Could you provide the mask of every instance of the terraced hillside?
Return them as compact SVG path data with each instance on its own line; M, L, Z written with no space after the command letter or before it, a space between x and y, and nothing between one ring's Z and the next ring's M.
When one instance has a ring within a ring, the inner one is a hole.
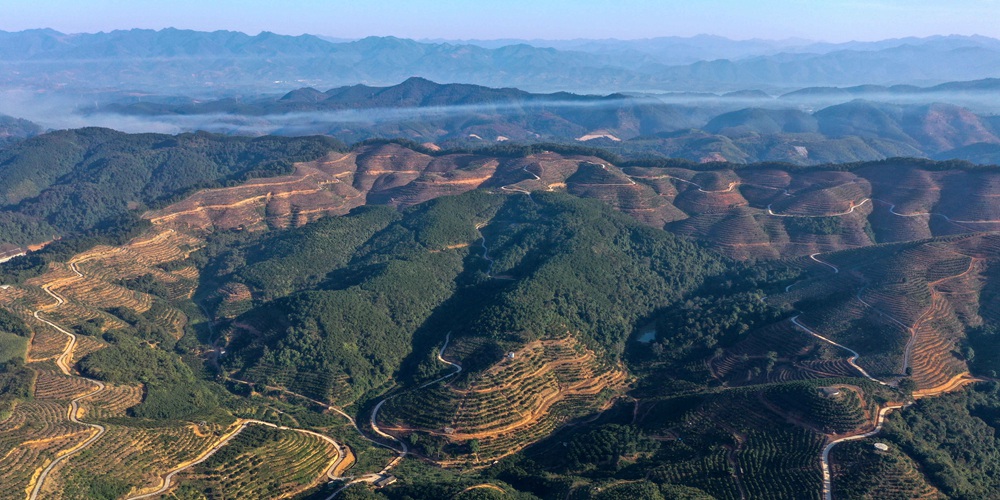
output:
M87 496L93 487L107 487L124 494L157 480L157 471L197 454L212 443L213 434L178 423L135 426L129 423L106 424L107 419L120 419L143 401L142 385L100 383L77 376L73 368L77 361L108 346L99 334L129 325L117 315L141 315L153 309L153 296L121 285L138 276L154 274L174 298L187 298L196 284L192 279L164 271L158 265L187 257L184 248L197 240L169 231L137 239L122 247L99 247L78 255L65 264L51 266L47 272L20 285L7 288L0 298L5 308L20 314L33 331L27 366L37 373L32 401L17 406L11 418L6 421L6 456L18 465L6 470L5 491L18 499L17 490L49 498ZM171 341L184 335L187 318L181 311L162 305L163 315L150 318L164 327L163 332ZM109 472L108 461L127 465Z
M96 441L84 451L64 461L50 472L40 492L45 497L67 497L86 496L93 486L97 477L105 484L114 487L122 494L131 494L158 487L162 473L201 454L215 444L219 428L198 429L194 424L178 424L170 426L141 427L128 425L106 425L107 431ZM109 470L107 462L113 459L117 465Z
M303 224L325 214L342 214L359 205L372 203L407 207L439 196L456 194L481 187L516 192L564 190L581 197L599 199L649 225L711 242L727 255L738 258L771 258L797 256L920 238L1000 229L1000 217L992 203L1000 184L1000 174L986 167L971 169L961 164L942 165L911 160L889 160L852 166L851 170L757 166L732 169L722 164L716 169L625 165L621 170L606 160L590 156L542 152L518 158L453 153L423 154L396 144L363 146L349 153L335 153L314 162L296 164L293 175L256 180L240 186L202 192L180 204L147 214L154 223L174 227L284 227Z
M407 207L441 196L454 195L482 187L511 192L566 190L581 197L599 199L651 225L660 226L681 217L681 213L652 189L631 179L605 160L591 156L558 154L547 152L512 158L470 154L448 154L432 156L391 143L386 145L365 146L347 154L335 153L317 161L296 164L294 173L288 176L258 179L234 187L206 190L169 207L147 213L146 217L156 226L199 230L240 228L255 229L300 226L325 215L341 215L360 205L373 204Z
M194 268L182 267L173 271L165 271L163 265L184 260L200 244L198 239L170 230L153 232L119 247L99 246L75 256L66 264L52 265L44 274L28 280L22 285L9 288L0 299L7 307L25 314L40 308L51 309L51 318L78 331L85 328L88 335L126 326L132 316L146 313L175 340L183 336L188 320L183 312L168 305L170 301L188 299L197 284L197 275L189 273ZM38 361L49 359L61 350L66 337L30 315L27 320L38 327L32 341L31 359ZM160 284L161 298L140 290L130 281L145 277ZM88 337L80 342L77 360L102 345L99 337ZM50 292L62 298L58 308L50 307L54 299ZM130 316L124 319L114 312Z
M752 167L740 169L694 170L672 167L625 166L623 171L601 158L543 153L512 159L462 154L425 155L394 144L376 146L298 166L294 175L257 181L246 186L206 192L166 210L149 214L153 222L167 224L177 216L202 229L212 223L224 228L269 224L279 227L299 225L322 214L343 213L363 203L409 206L432 198L482 187L517 192L564 190L585 198L599 199L646 224L707 241L734 258L777 258L868 246L876 242L907 241L918 238L1000 229L1000 208L992 205L1000 184L988 170L963 170L960 164L951 169L905 160L893 160L861 165L849 171L837 170Z
M67 265L53 265L50 271L19 286L4 288L4 308L22 313L34 332L27 367L35 373L32 398L17 405L3 424L4 498L73 498L101 496L122 498L168 491L180 487L162 478L169 472L182 471L206 461L246 427L160 417L140 409L152 403L154 391L164 389L162 382L134 385L105 383L76 375L74 364L94 377L117 377L114 372L97 372L90 352L99 354L121 348L121 328L135 327L134 318L160 325L163 337L146 339L150 344L174 341L186 334L187 318L180 310L161 304L188 300L196 282L190 279L189 267L180 267L180 277L164 270L162 264L186 259L198 240L167 229L138 238L121 247L98 247L73 257ZM327 436L282 426L266 458L288 466L289 476L275 476L276 484L250 485L246 492L230 484L215 487L244 496L252 492L270 498L282 494L294 494L333 476L333 469L343 458L340 445ZM155 275L165 296L156 298L159 309L144 295L120 284L134 284L133 277ZM87 328L115 333L108 343L86 335L95 335Z
M834 494L840 498L931 499L945 498L938 489L931 485L923 475L914 461L895 446L883 445L889 447L885 452L874 447L879 441L876 437L840 445L831 457L837 465L833 473L843 479L835 482Z
M101 333L151 324L158 327L143 334L148 345L172 344L187 334L189 312L172 305L189 300L199 281L199 272L186 262L214 231L231 227L231 215L244 222L247 228L270 226L263 220L250 224L243 217L254 210L236 216L225 210L191 208L214 196L236 196L236 206L242 206L241 198L267 184L269 190L280 184L253 181L244 188L203 191L168 208L149 215L155 225L144 235L119 247L99 246L74 256L65 264L53 264L45 273L4 291L10 307L22 312L30 321L29 311L49 305L58 296L58 307L50 307L52 320L87 335L78 345L87 351L65 353L65 334L35 319L39 331L30 357L39 361L58 358L69 365L82 358L81 367L91 377L119 377L114 372L102 371L99 362L125 349L115 340L111 349L101 339ZM606 370L607 362L572 339L523 346L525 361L537 357L548 385L544 387L519 387L536 381L521 380L510 383L513 393L524 391L527 419L507 424L508 432L496 436L483 456L504 456L547 434L564 421L600 407L622 388L625 375L620 369ZM444 202L436 204L437 215L415 211L415 217L441 217L440 229L424 228L415 234L424 244L415 254L426 260L427 270L439 274L444 265L455 266L458 273L479 234L476 218L488 218L503 202L509 205L501 219L508 223L529 204L564 210L565 197L545 201L522 197L516 188L505 185L494 194L478 194L470 199L482 206L468 213L469 221L446 218L463 211ZM546 153L531 159L530 165L562 175L576 175L581 184L594 184L592 177L613 168L588 159L568 160ZM355 184L368 188L389 182L381 178L407 172L384 163L396 158L383 152L400 149L390 144L358 155L361 164ZM240 374L253 379L264 379L327 400L344 396L274 378L265 361ZM52 471L45 483L49 489L88 480L85 471L80 478L62 470L84 471L86 467L71 467L77 462L68 460ZM87 449L92 454L121 449L120 440L129 434L125 427L106 426L105 437ZM180 455L167 457L150 442L137 459L155 462L154 471L190 459ZM135 489L147 487L151 476L123 476L114 479ZM644 234L648 231L626 220L614 219L614 230ZM382 260L379 247L389 242L373 240L365 251ZM55 384L45 377L41 393L61 396L66 391L49 388ZM112 415L114 411L96 407L89 414L98 418ZM595 206L581 206L573 209L596 216ZM346 377L329 379L333 388L348 383ZM516 171L525 176L531 172L523 162ZM613 172L623 184L634 186L633 181ZM383 293L374 280L369 285L371 292ZM65 377L66 382L86 386L78 378ZM478 259L471 260L470 272L481 267ZM523 251L513 247L499 252L503 254ZM447 297L447 283L443 282L441 298ZM536 409L533 396L544 396ZM351 390L357 395L363 387L356 385ZM332 161L319 166L327 168L339 162ZM364 228L371 220L358 218ZM111 388L124 397L131 393ZM136 443L148 443L135 434ZM587 354L572 354L582 348ZM527 267L518 273L530 273Z
M200 238L166 228L156 228L122 246L98 246L70 258L67 263L50 265L46 272L19 285L5 286L0 303L26 322L32 333L26 359L35 376L31 400L17 404L4 422L4 485L3 498L21 498L27 493L40 498L71 498L111 495L116 498L155 490L164 484L161 476L203 457L227 435L226 425L178 419L147 419L154 414L136 409L152 403L153 393L164 384L103 383L77 376L77 367L92 377L118 377L112 372L101 372L91 357L118 349L124 330L144 336L144 348L152 352L159 345L172 345L191 332L188 314L179 306L188 302L198 283L198 270L186 260L204 242ZM300 491L326 476L326 464L340 456L336 446L305 434L305 439L319 441L318 450L305 455L324 464L319 471L305 468L297 473L292 491ZM288 460L283 447L271 454L279 460ZM293 430L290 439L303 439ZM108 463L119 464L109 470ZM131 419L145 414L146 419Z
M327 471L332 471L338 460L338 451L332 443L306 433L278 429L257 424L243 431L212 456L179 475L176 495L200 492L209 498L257 498L268 499L292 497L321 482L328 480Z
M662 442L661 463L643 464L642 469L648 470L647 477L656 482L695 488L716 498L820 498L821 464L817 458L827 437L821 429L825 426L849 433L870 425L869 397L832 399L818 393L823 382L796 382L755 388L736 389L702 397L670 398L647 404L636 413L635 425ZM861 393L879 392L871 384L852 389Z
M204 190L178 203L146 215L154 224L169 227L200 229L254 228L300 226L323 215L344 214L358 206L371 203L406 207L441 196L460 194L484 186L501 187L500 182L509 179L509 190L519 186L517 177L531 174L522 168L533 165L557 183L561 183L578 168L581 162L598 160L590 157L563 157L549 152L519 160L505 160L501 173L500 160L489 156L453 154L434 157L391 143L383 145L361 147L347 154L333 153L317 161L296 164L294 173L287 176L259 179L229 188ZM548 189L547 185L531 185L531 189Z
M983 325L980 308L989 305L981 301L980 292L988 281L985 270L998 256L1000 241L995 235L980 234L881 246L828 254L800 261L813 269L806 278L787 286L784 292L768 299L773 302L791 304L802 312L794 318L750 332L746 339L726 349L708 362L714 375L727 383L739 385L794 379L866 375L882 378L910 377L917 385L917 396L948 390L968 375L967 357L963 352L967 330ZM848 346L860 355L857 363L847 363L848 351L841 346ZM767 372L760 370L770 351L775 362ZM814 337L818 334L827 342L817 344Z
M708 241L729 255L737 258L760 257L768 258L797 256L867 246L876 242L907 241L934 236L997 230L1000 218L993 216L994 182L999 173L987 168L972 170L931 165L923 167L906 160L888 160L871 164L863 164L848 171L838 170L753 167L730 170L723 167L716 170L689 170L678 168L626 167L624 171L637 181L652 186L683 214L667 225L668 230Z
M115 330L141 327L148 321L160 326L161 337L145 338L144 350L176 341L189 333L185 311L171 306L189 300L200 275L186 262L208 234L203 228L181 230L157 225L144 235L120 247L99 246L71 258L67 264L52 264L45 273L4 290L5 305L31 319L30 310L41 307L56 322L32 321L39 332L51 330L50 335L37 335L32 357L37 365L55 359L68 369L65 375L41 373L36 398L80 398L79 418L102 428L99 436L79 428L80 439L97 437L56 463L35 486L43 495L62 491L86 494L87 488L98 487L124 494L143 494L157 488L196 488L268 496L290 494L315 485L317 472L297 462L289 462L293 476L268 478L268 484L233 483L227 479L236 465L214 461L196 462L211 449L227 450L233 434L220 427L206 429L188 424L130 426L126 418L144 413L162 382L151 378L148 387L104 383L91 404L80 397L90 383L69 371L77 358L83 358L78 367L90 376L116 380L123 375L100 368L107 352L128 352ZM484 442L478 456L501 458L547 435L568 420L602 408L624 387L626 374L620 367L612 368L605 356L587 348L571 335L555 339L532 341L515 350L513 371L521 371L497 394L523 402L522 417L480 415L466 410L456 419L473 434L457 436ZM578 221L558 211L571 207L581 213L610 217L605 228L656 240L668 239L593 204L580 206L564 196L531 198L501 193L475 195L460 203L480 203L485 218L506 203L498 218L506 224L521 216L527 205L536 205L532 218L554 217L552 227L568 233L553 232L547 238L579 238L571 227L581 224L592 232L591 219ZM473 209L470 220L442 218L439 230L432 224L416 234L425 244L417 252L434 262L460 262L480 234ZM505 362L469 380L471 394L511 374ZM99 464L92 457L112 456L130 465L107 476L95 487ZM438 217L460 213L448 200L437 204ZM163 474L195 462L172 482L160 480ZM67 349L66 332L55 324L84 333ZM669 252L672 245L688 253L695 247L669 240L658 251ZM522 251L515 246L498 249L497 254L509 263L511 254ZM504 264L507 273L530 274L530 267ZM277 448L274 457L293 449L304 449L302 443ZM480 269L481 259L472 258L469 272ZM469 241L463 245L454 243L452 231ZM374 240L367 244L375 249L390 242ZM414 216L427 218L434 212L415 210ZM487 398L476 404L484 408L497 401ZM260 464L248 455L244 468ZM309 452L303 459L316 462L318 454ZM316 463L328 463L341 455L338 449L330 458ZM487 287L501 286L505 280L495 279ZM491 227L491 237L504 238ZM13 448L26 446L12 441ZM281 460L268 455L267 461ZM359 218L366 225L372 220Z
M789 320L753 330L747 334L746 339L728 348L707 362L714 376L733 386L809 379L851 377L859 374L846 360L843 353L834 347L815 340L801 331ZM773 366L767 370L771 352L775 353Z
M621 390L626 382L626 373L619 368L606 366L591 352L571 336L535 341L505 355L503 360L482 372L408 393L389 400L378 416L380 430L418 443L428 436L442 443L433 457L447 463L461 464L463 455L471 455L476 463L489 462L514 453L550 433L563 422L599 409L609 403L609 396ZM453 349L458 352L464 351L459 342ZM453 361L461 365L462 358Z
M733 165L721 163L698 165L676 161L630 161L614 163L593 155L612 156L592 150L554 146L561 154L538 147L485 149L478 153L418 150L395 143L368 143L349 150L328 141L302 139L274 145L240 144L255 161L250 169L211 148L235 146L211 144L211 137L185 136L180 140L149 144L151 158L142 157L144 167L160 165L150 185L134 187L137 192L100 208L104 222L136 214L135 209L147 203L159 207L144 214L155 225L177 229L281 228L302 225L326 215L343 215L358 206L372 204L408 207L441 196L453 195L479 188L509 192L560 191L605 202L647 224L707 241L729 256L742 259L790 257L867 246L872 244L1000 229L1000 209L994 203L1000 184L1000 173L990 166L897 159L830 167L799 167L781 164ZM44 212L48 234L10 229L10 241L0 240L0 246L16 248L28 241L40 243L71 231L64 185L53 179L33 179L32 149L10 160L18 167L3 195L19 204L14 212L22 227ZM69 137L54 136L23 146L50 149L68 157L63 162L83 170L96 168L90 160L79 160L80 151L61 151L72 143L106 147L131 139L95 129ZM176 155L205 156L196 163L214 162L218 180L199 170L177 188L182 193L210 181L227 186L200 190L168 206L163 201L178 198L161 176L166 169L185 170L173 164ZM124 166L101 164L103 183ZM312 160L293 162L270 159L279 154ZM101 221L88 219L74 226L87 229Z

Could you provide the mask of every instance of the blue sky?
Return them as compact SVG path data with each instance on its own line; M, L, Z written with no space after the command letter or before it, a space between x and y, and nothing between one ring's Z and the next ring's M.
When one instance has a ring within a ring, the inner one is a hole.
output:
M831 41L866 40L939 34L978 34L1000 38L1000 0L615 0L498 0L490 1L447 0L107 0L1 0L0 30L12 31L46 26L68 33L106 31L115 29L172 27L202 30L228 29L255 34L263 30L286 34L308 33L346 38L358 38L371 35L391 35L410 38L485 39L510 38L612 38L629 39L662 36L688 36L705 33L739 39L754 38L780 39L794 37Z

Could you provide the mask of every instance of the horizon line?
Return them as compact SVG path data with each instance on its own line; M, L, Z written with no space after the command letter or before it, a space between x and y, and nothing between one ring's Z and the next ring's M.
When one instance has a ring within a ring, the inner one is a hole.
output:
M938 38L962 38L973 39L977 38L1000 41L1000 38L980 34L940 33L928 35L916 35L871 39L851 39L839 41L798 37L772 38L751 37L747 38L737 38L715 33L700 33L688 36L672 35L632 38L617 38L613 37L591 38L578 37L568 38L528 38L510 37L488 38L418 38L389 34L372 34L361 37L342 37L326 34L305 32L294 34L263 30L256 33L232 29L205 30L169 26L160 28L145 28L137 27L95 31L66 32L50 27L42 27L11 30L0 28L0 32L12 34L40 31L49 31L68 36L111 34L117 32L144 31L154 32L175 31L202 33L237 33L252 37L264 35L274 35L292 38L306 36L310 36L332 43L348 43L373 38L391 38L422 43L456 43L473 45L477 43L500 42L508 42L529 44L533 42L580 42L584 41L601 42L637 42L672 39L679 40L692 40L700 38L715 38L735 42L762 42L843 45L857 43L876 43L909 40L926 40Z

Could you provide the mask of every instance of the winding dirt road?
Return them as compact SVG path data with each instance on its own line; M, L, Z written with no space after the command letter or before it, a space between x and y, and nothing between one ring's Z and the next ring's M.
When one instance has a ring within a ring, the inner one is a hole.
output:
M873 430L865 433L841 438L830 441L823 449L822 458L823 494L825 500L832 500L832 476L829 463L829 456L830 452L835 445L843 442L863 439L878 434L882 429L886 416L890 411L908 406L913 403L908 403L904 404L894 404L885 406L880 409L876 419L876 424Z
M388 476L390 471L409 454L409 450L405 442L381 430L377 423L377 415L384 403L406 392L389 396L378 402L374 408L370 417L370 424L374 433L399 445L399 449L394 448L370 439L358 430L364 438L376 444L396 451L399 455L386 465L379 473L366 475L349 481L326 498L326 500L333 500L344 490L354 484L363 482L372 483L384 477ZM455 368L453 372L419 386L413 390L418 390L437 383L454 376L462 371L462 367L458 364L444 359L443 355L450 341L450 331L446 336L445 341L437 356L438 360Z
M603 183L599 185L603 186L633 186L637 184L631 177L623 173L629 182L628 184L620 183L615 184L609 183ZM598 164L595 164L600 166L603 170L607 171L607 165L602 163ZM585 162L588 163L593 164L595 163Z
M904 408L910 405L912 402L891 404L881 408L877 414L874 428L865 433L833 439L824 448L821 458L821 465L823 481L823 494L824 500L832 500L832 476L829 455L833 447L842 442L862 439L876 435L881 431L887 414L896 409ZM790 319L794 325L805 332L825 342L847 351L852 355L847 362L866 378L885 386L890 384L873 377L857 364L859 354L855 351L817 333L799 321L799 314ZM940 387L913 393L913 399L941 394L979 380L968 376L968 372L954 376L947 384ZM890 315L883 313L867 302L861 296L864 288L857 292L856 297L862 304L879 312L909 332L911 336L904 351L904 370L909 362L909 353L915 338L914 332L927 313L922 314L913 326L908 326ZM975 265L974 258L967 269L958 275L946 277L929 284L933 293L936 293L934 287L941 283L964 275L972 271ZM816 254L809 255L812 260L830 267L836 275L840 270L834 265L818 259Z
M708 193L724 193L733 191L738 186L743 183L736 181L730 183L727 189L721 190L706 190L700 185L694 182L684 179L666 174L655 176L629 176L626 174L631 179L635 178L642 179L648 179L653 180L666 178L693 185L697 188L699 192Z
M829 455L833 447L842 442L863 439L877 434L881 431L885 417L890 411L907 406L912 403L888 405L879 410L874 428L870 431L865 433L831 440L824 448L821 457L821 466L823 482L822 489L824 500L832 500L832 476ZM848 363L866 378L885 386L889 385L884 381L874 378L856 363L859 355L856 351L835 342L815 332L807 327L798 320L799 316L797 315L790 319L794 325L809 334L830 344L845 350L851 353Z
M345 489L355 483L373 483L384 476L393 467L398 464L399 460L408 452L375 440L367 436L358 425L355 419L338 407L322 402L301 394L279 387L267 386L267 390L275 390L310 402L339 414L349 421L361 438L377 446L388 449L400 455L396 458L379 473L372 473L359 476L335 476L335 470L341 464L350 450L345 444L337 448L342 455L329 469L327 475L332 480L343 480L348 481L325 499L330 500L335 498ZM247 385L253 385L253 383L229 377L230 381Z
M930 310L926 311L917 321L914 326L907 325L893 316L877 308L873 305L866 301L861 296L865 288L863 286L855 295L856 299L865 306L877 312L905 330L909 337L904 347L903 359L902 363L904 374L906 369L910 366L910 362L912 347L916 340L916 335L915 326L919 324L924 315Z
M46 466L35 481L28 500L36 500L48 476L55 466L85 449L101 438L106 431L105 427L99 424L93 424L80 421L77 417L79 413L79 402L104 390L106 386L103 382L73 374L69 364L77 342L77 336L57 324L41 317L40 313L45 309L54 309L63 305L65 300L50 290L49 284L40 287L57 302L53 305L33 311L35 318L69 337L69 339L63 352L56 360L56 364L64 375L80 378L94 384L97 389L71 400L68 414L69 420L77 424L88 426L96 431L92 436L82 443L60 455ZM74 263L70 263L70 268L80 278L84 278Z
M767 211L769 215L779 217L811 218L833 217L847 215L853 213L858 208L871 201L871 198L865 198L856 204L852 203L848 211L838 213L818 215L792 215L775 213L772 209L772 204L767 205Z
M400 395L405 394L405 392L392 395L380 401L373 409L370 419L370 424L374 432L380 436L400 444L401 448L399 457L384 468L382 472L383 474L396 465L399 461L403 459L408 452L408 448L404 442L380 429L377 423L377 415L383 404L391 399ZM458 364L447 360L442 356L450 341L450 332L449 332L442 347L438 352L437 359L444 363L456 369L453 372L419 386L415 390L422 389L452 377L461 372L463 368Z
M489 257L489 249L487 245L485 236L481 230L486 224L484 223L476 225L476 229L479 233L481 237L481 245L484 250L482 257L485 260L489 263L489 265L486 273L488 277L493 278L493 269L495 263L493 259ZM445 345L447 345L447 341L446 339Z
M839 268L836 266L827 262L821 260L816 257L821 253L813 253L808 257L812 260L818 263L822 264L831 268L835 274L839 274Z
M500 188L502 190L521 193L525 194L531 197L531 191L520 188L513 187L509 187L513 185L507 185ZM532 176L536 180L541 180L540 176L528 170L526 165L522 170Z
M136 500L160 495L168 490L175 475L201 463L205 461L234 438L245 429L250 422L243 421L236 429L223 436L221 440L214 446L197 457L193 461L183 463L178 467L168 472L161 480L161 484L158 489L152 492L130 496L125 500Z
M849 352L852 356L848 359L848 363L866 378L882 385L889 385L885 382L873 377L855 362L861 356L855 351L832 340L823 336L807 327L798 320L799 316L798 314L789 320L797 327L807 333L823 341Z
M889 206L889 212L893 215L901 217L937 216L942 218L951 223L959 225L962 224L1000 224L1000 220L959 220L953 219L944 214L936 212L920 212L909 214L905 214L895 211L896 205L886 201L878 199L874 199L874 200Z
M445 342L437 355L437 360L454 368L455 371L430 382L428 382L418 387L418 389L421 389L439 382L459 374L462 370L461 365L451 361L446 360L443 355L450 341L450 331L446 336Z
M168 490L175 475L199 464L203 463L237 436L247 427L252 424L265 426L277 429L298 432L314 436L331 443L338 454L337 458L328 466L325 475L330 480L342 479L335 474L336 467L347 457L341 445L330 437L316 432L303 429L292 428L254 419L240 419L236 422L240 424L236 429L227 434L214 446L200 455L196 459L182 464L165 475L161 480L161 486L155 491L129 497L125 500L137 500L160 495Z
M97 389L71 400L68 417L72 422L90 427L96 431L90 438L56 458L42 471L36 480L29 496L29 500L36 500L48 476L55 466L85 449L101 438L106 431L105 426L80 421L77 417L80 411L79 402L106 389L106 385L100 381L76 375L72 371L70 364L77 341L77 336L59 325L42 317L41 313L46 309L55 309L65 304L65 300L50 289L50 284L41 286L43 291L56 300L55 304L36 310L33 315L38 320L66 335L69 339L63 352L56 360L56 364L64 375L80 378L94 384ZM340 479L334 475L336 468L346 457L343 447L330 437L313 431L291 428L253 419L242 420L238 428L225 436L214 446L189 463L185 463L171 471L162 478L160 487L154 492L129 497L129 500L135 500L157 496L168 490L175 475L206 460L228 443L250 424L264 425L282 430L288 430L312 435L331 443L339 455L326 470L325 475L330 479ZM69 266L79 279L85 278L75 263L70 262Z
M873 430L862 434L840 438L832 440L825 446L821 456L821 468L823 481L822 488L824 500L832 500L832 476L829 458L830 451L836 444L846 441L861 439L875 435L881 430L885 416L890 411L907 405L889 405L880 409L876 419L876 424ZM856 363L860 356L857 352L814 331L799 321L800 314L789 319L795 326L814 337L850 353L852 357L848 358L848 363L866 378L883 386L888 386L889 384L872 376ZM812 260L830 267L835 274L839 274L839 267L818 259L819 252L809 256Z

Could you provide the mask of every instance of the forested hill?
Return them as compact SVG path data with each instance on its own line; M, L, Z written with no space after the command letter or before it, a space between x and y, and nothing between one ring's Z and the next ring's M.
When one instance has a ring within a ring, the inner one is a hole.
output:
M207 267L217 275L204 287L219 316L233 316L233 340L223 366L245 379L269 385L282 385L318 399L348 402L387 384L412 352L406 374L423 363L444 332L452 331L457 343L477 342L482 353L516 349L540 338L569 333L613 365L618 362L636 321L674 302L701 283L706 276L722 272L721 260L690 242L642 225L598 202L556 193L507 198L478 191L425 203L396 215L384 209L367 209L254 241L211 250ZM366 332L357 349L344 352L340 347L354 341L357 332ZM476 362L488 367L490 354Z
M151 207L160 206L197 189L232 185L257 177L271 177L292 171L292 162L311 160L335 150L342 150L346 147L333 139L318 137L290 138L269 137L257 138L229 137L200 133L175 136L156 134L127 134L107 129L89 128L48 133L0 151L0 244L24 245L94 230L110 230L122 221Z

